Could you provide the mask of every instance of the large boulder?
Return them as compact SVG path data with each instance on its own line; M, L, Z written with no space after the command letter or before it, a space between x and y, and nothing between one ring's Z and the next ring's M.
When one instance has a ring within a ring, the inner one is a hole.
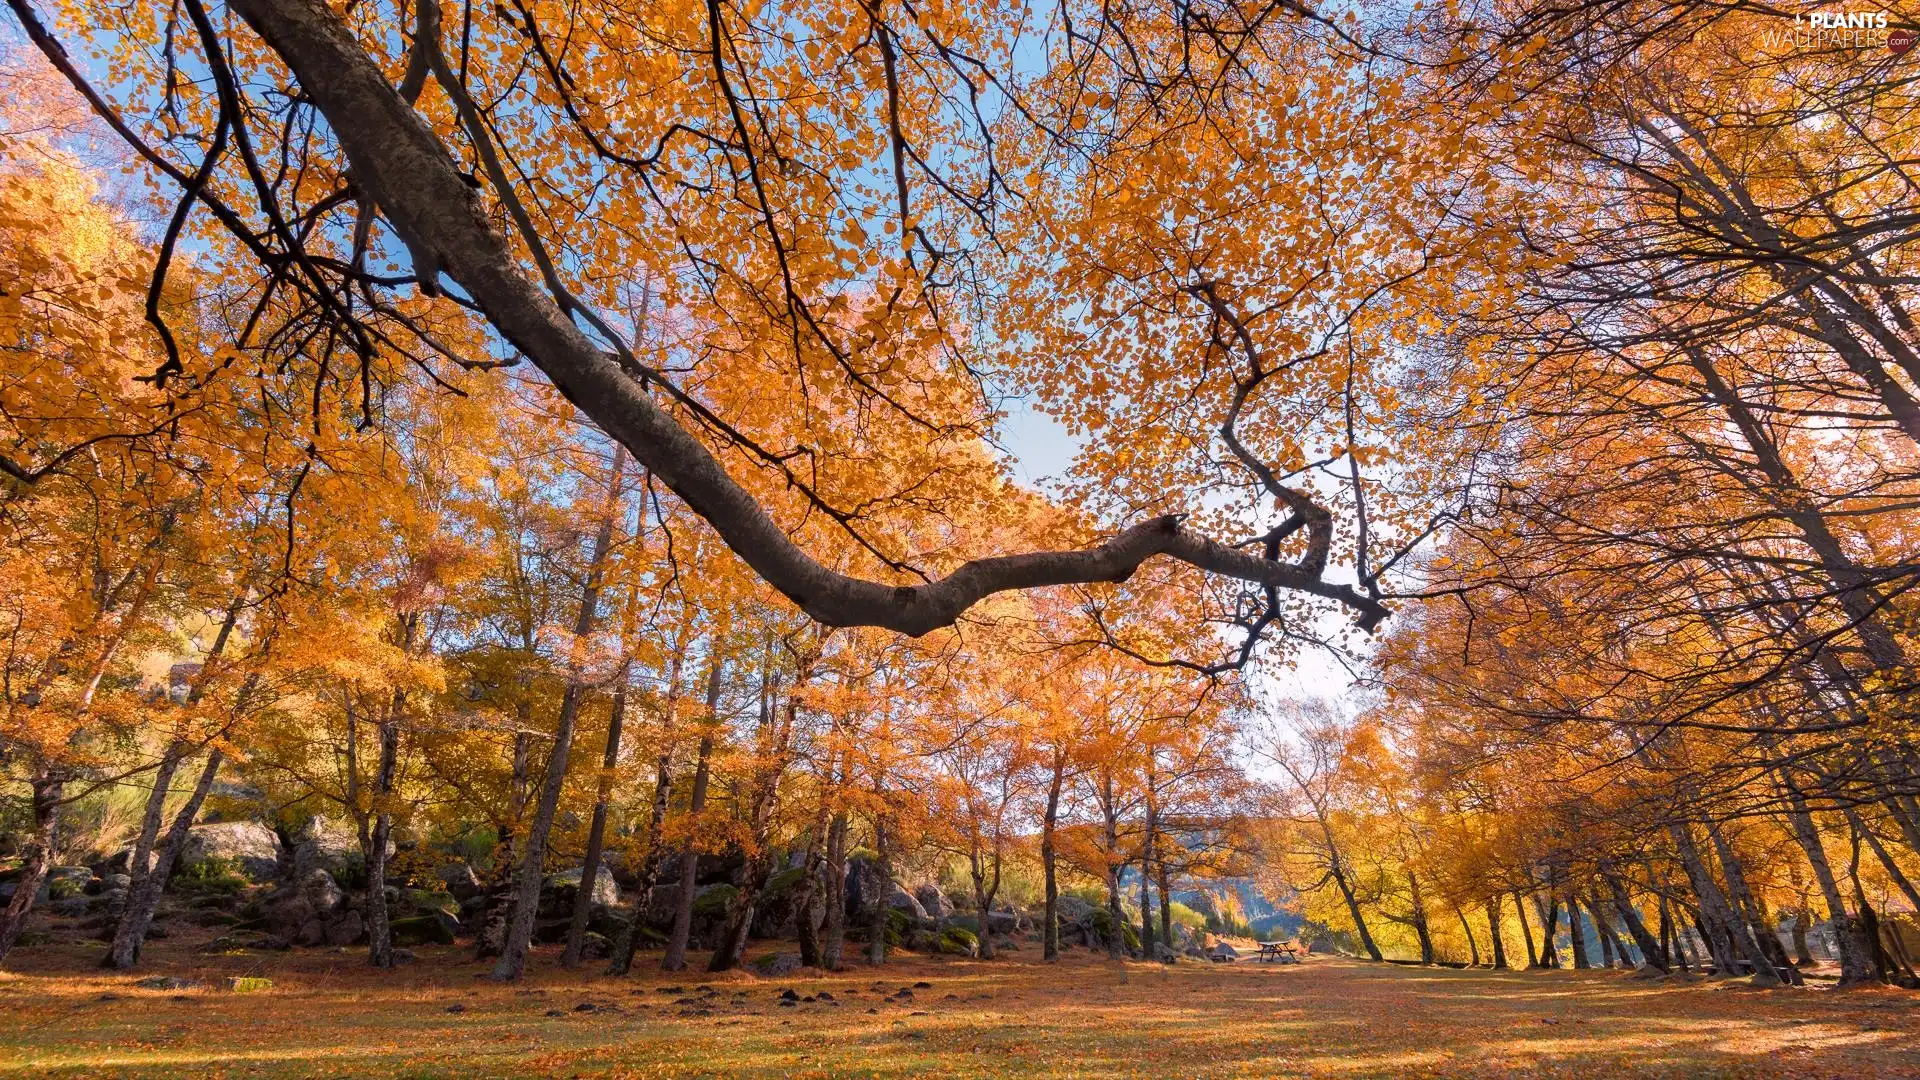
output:
M1029 931L1033 926L1026 916L1003 903L988 911L988 924L991 933L1007 935Z
M955 911L955 905L944 893L936 883L925 883L914 889L914 895L927 915L937 919L952 915Z
M261 909L269 930L277 936L305 945L318 945L327 941L327 927L345 907L347 898L329 873L323 869L313 868L302 878L279 889L262 901Z
M825 918L824 889L816 887L808 898L806 913L801 912L800 896L806 875L805 866L785 868L769 877L758 896L752 930L754 937L797 939L803 913L817 929Z
M1094 906L1078 896L1068 894L1058 896L1056 900L1056 914L1061 923L1082 921L1093 912Z
M963 927L956 925L948 927L939 934L935 941L937 951L944 954L971 957L977 957L979 953L979 940L974 932Z
M67 899L85 895L89 885L95 878L91 867L75 865L51 866L47 873L46 886L52 899Z
M278 835L265 824L253 821L236 821L196 825L190 830L180 855L182 866L192 866L218 859L253 881L272 881L278 876L281 863L281 847Z
M897 883L893 883L888 902L890 907L901 910L918 922L930 922L929 913L912 893Z
M417 946L430 944L453 945L458 927L456 922L445 913L435 912L429 914L407 917L393 920L390 924L391 941L394 946Z
M332 946L348 946L360 944L365 941L367 934L364 920L360 912L349 910L339 914L324 926L324 942Z
M801 959L798 953L790 952L780 952L758 959L753 966L761 976L772 978L781 978L792 974L801 968Z
M111 875L130 875L134 860L134 850L130 847L117 852L95 868L103 879ZM155 850L149 852L147 863L150 871L158 859L159 855L156 843Z
M315 815L307 820L292 837L291 846L292 878L302 880L314 869L324 870L337 879L354 880L364 875L364 860L357 829L350 823L323 815ZM391 838L387 849L390 857L395 850Z
M446 863L436 869L435 874L447 893L464 905L470 900L481 895L485 890L485 886L469 863L463 861Z
M570 915L584 872L584 867L578 867L548 876L543 883L543 890L554 893L554 900ZM592 903L609 907L619 904L618 888L611 868L603 864L594 877ZM542 903L543 909L549 905Z

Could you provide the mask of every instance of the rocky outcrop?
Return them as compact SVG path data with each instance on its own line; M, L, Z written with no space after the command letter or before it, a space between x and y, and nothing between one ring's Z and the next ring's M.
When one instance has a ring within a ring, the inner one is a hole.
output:
M182 867L204 864L217 859L253 881L262 882L271 881L278 877L281 865L281 847L278 835L264 824L249 820L196 825L190 830L179 858Z
M316 868L308 871L304 877L281 888L261 900L260 907L268 931L275 936L294 943L308 946L349 943L364 935L364 924L359 914L348 910L346 895L327 871Z
M923 907L917 898L903 886L897 883L890 883L892 887L888 897L889 906L904 912L915 921L924 923L932 921L927 910Z
M543 891L552 892L555 909L563 908L570 914L578 890L584 874L584 867L578 867L548 876L543 883ZM595 876L592 899L593 904L610 907L621 902L612 869L603 864ZM546 909L547 904L543 902L541 906Z
M315 869L324 870L339 880L355 880L364 872L364 860L357 829L349 823L322 815L315 815L307 820L293 836L291 842L292 877L298 881ZM394 853L394 845L390 839L388 849L389 857Z
M465 862L450 862L442 865L436 869L435 876L449 895L464 906L471 900L485 892L485 886L471 865Z
M953 915L956 909L955 905L935 883L927 883L919 886L914 890L914 895L927 915L937 919Z

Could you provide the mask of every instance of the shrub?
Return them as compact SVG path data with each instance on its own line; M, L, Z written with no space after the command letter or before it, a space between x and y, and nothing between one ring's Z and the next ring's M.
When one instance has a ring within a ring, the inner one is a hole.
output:
M1096 909L1104 909L1106 902L1106 891L1103 885L1089 883L1071 886L1061 890L1061 895L1075 897L1085 902Z
M1110 912L1104 906L1095 909L1090 917L1092 928L1103 942L1110 941L1114 932L1114 923ZM1124 948L1137 953L1142 947L1138 932L1131 922L1123 920L1120 925L1121 937Z
M219 856L213 856L204 860L183 866L173 875L172 884L177 891L190 894L234 894L246 888L249 883L230 859Z
M1199 931L1207 928L1208 917L1181 902L1175 901L1170 906L1170 917L1172 922L1185 926L1192 930Z

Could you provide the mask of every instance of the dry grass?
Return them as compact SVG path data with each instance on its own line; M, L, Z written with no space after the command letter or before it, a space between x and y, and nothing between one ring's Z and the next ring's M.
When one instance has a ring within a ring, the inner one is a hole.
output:
M184 941L155 942L144 974L265 975L275 982L267 993L141 991L132 977L90 970L99 951L72 942L16 952L13 971L0 975L0 1080L13 1076L748 1077L1207 1077L1534 1076L1920 1077L1920 997L1901 991L1756 991L1737 984L1641 982L1616 973L1495 973L1366 965L1324 957L1299 966L1114 964L1078 952L1060 965L1041 965L1032 951L993 963L910 959L888 967L770 981L741 974L668 978L649 968L631 980L562 972L543 954L523 985L497 986L453 951L424 950L421 962L381 975L363 968L359 952L313 951L267 957L198 955ZM804 996L827 989L837 1000L779 1007L776 995L789 985ZM916 980L931 983L905 1004L880 999Z

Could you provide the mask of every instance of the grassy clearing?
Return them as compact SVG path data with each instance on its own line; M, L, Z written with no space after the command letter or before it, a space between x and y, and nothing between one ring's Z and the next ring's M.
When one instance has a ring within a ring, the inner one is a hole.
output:
M67 946L22 950L20 969L0 976L0 1078L69 1076L684 1077L1190 1077L1551 1076L1920 1077L1920 997L1899 990L1759 992L1737 984L1641 982L1617 973L1494 973L1368 965L1322 957L1300 966L1115 964L1083 954L1046 966L1029 953L992 963L911 959L887 967L775 980L744 975L667 977L653 970L625 980L559 971L544 954L525 983L501 987L453 951L423 950L422 961L390 974L368 971L358 952L206 957L160 941L145 972L189 976L214 986L231 976L264 976L274 984L263 992L138 990L135 977L86 970L91 955ZM785 988L835 999L779 1006ZM910 1001L889 997L919 981Z

